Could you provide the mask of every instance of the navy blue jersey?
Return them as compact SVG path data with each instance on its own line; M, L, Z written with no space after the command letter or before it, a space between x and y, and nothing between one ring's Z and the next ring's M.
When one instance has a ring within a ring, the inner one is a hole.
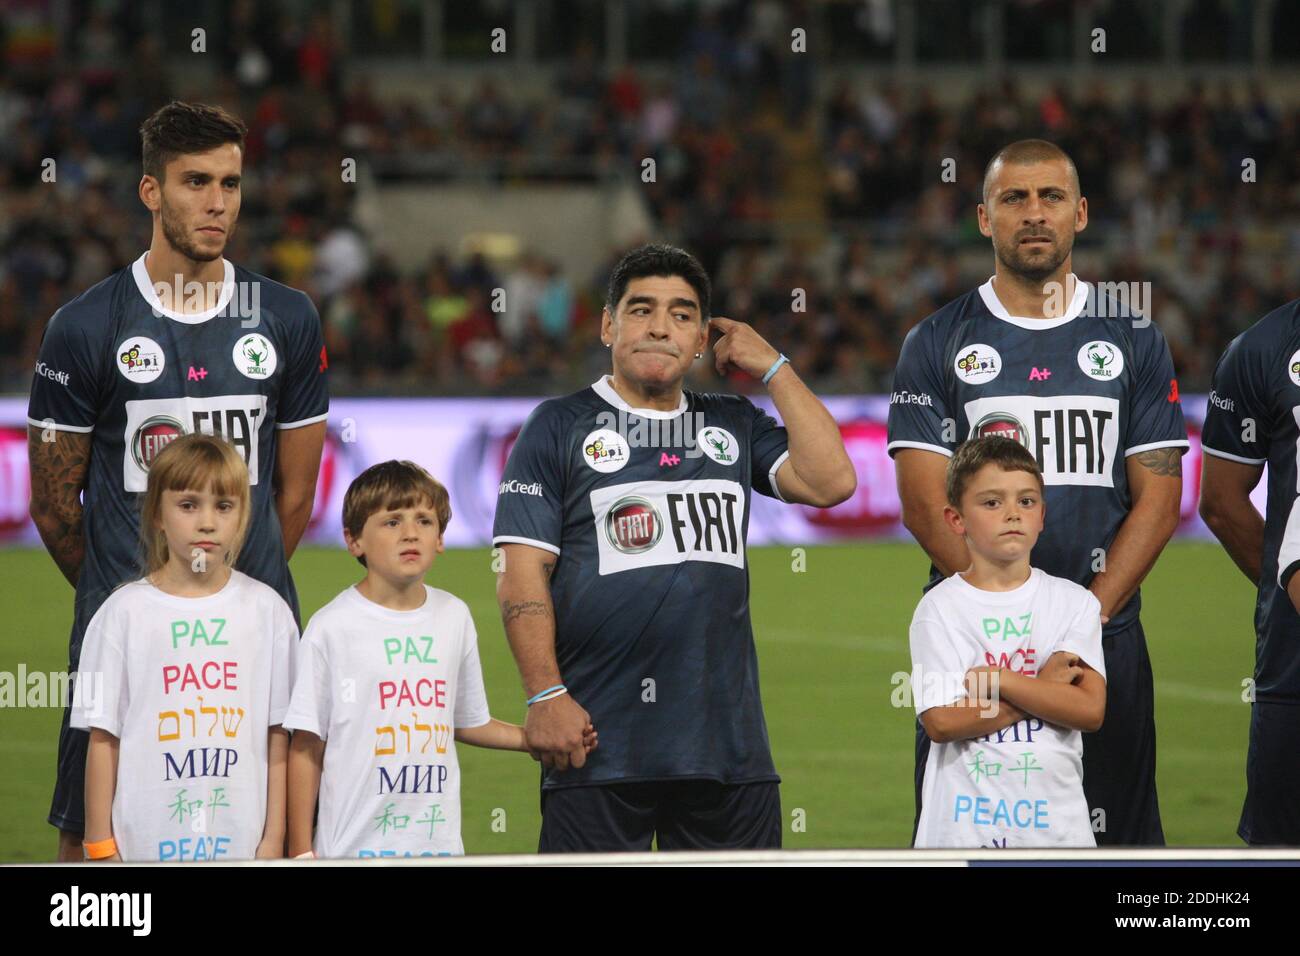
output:
M1161 447L1187 448L1189 444L1167 342L1155 325L1134 317L1122 304L1078 281L1073 299L1061 317L1047 320L1010 316L994 294L991 280L924 319L907 335L897 366L888 419L888 451L892 457L900 448L923 448L949 456L963 440L997 434L1017 439L1035 455L1045 481L1046 525L1032 553L1032 565L1087 587L1132 505L1125 461L1128 455ZM1105 625L1107 634L1129 627L1139 614L1139 592ZM943 579L932 565L929 587Z
M1255 614L1256 641L1255 698L1263 702L1300 703L1300 620L1284 588L1300 563L1300 509L1295 508L1300 485L1297 469L1300 441L1300 299L1271 312L1232 341L1216 366L1202 434L1203 453L1252 465L1267 465L1268 481L1263 553Z
M201 432L223 436L238 449L248 466L251 482L251 516L237 568L277 590L298 616L297 595L287 567L272 490L277 430L304 426L327 418L328 399L322 334L317 310L306 295L225 261L225 280L217 308L189 315L164 308L146 273L143 256L61 307L48 322L42 340L28 407L28 424L48 430L93 434L83 513L85 556L77 586L70 661L76 667L84 629L104 600L120 583L142 576L139 516L149 465L161 448L183 433Z
M499 490L492 543L524 543L558 555L550 585L556 624L556 654L562 678L576 701L589 712L601 741L582 769L545 773L544 787L681 778L711 779L730 784L776 779L759 693L759 675L749 611L746 546L751 490L780 499L775 474L788 455L787 431L744 397L686 392L676 412L630 409L605 378L570 396L545 401L531 414L512 449Z

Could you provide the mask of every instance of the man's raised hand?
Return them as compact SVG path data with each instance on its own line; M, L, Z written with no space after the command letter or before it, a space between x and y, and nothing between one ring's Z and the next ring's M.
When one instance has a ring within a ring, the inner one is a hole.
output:
M727 366L731 365L760 380L779 357L779 353L769 344L748 324L722 317L715 317L710 320L710 328L719 331L720 337L713 345L716 369L719 375L725 375Z

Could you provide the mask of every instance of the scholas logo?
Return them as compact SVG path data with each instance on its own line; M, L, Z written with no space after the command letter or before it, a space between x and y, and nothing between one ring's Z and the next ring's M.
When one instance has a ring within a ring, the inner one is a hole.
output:
M726 430L716 426L709 426L700 431L699 436L700 447L709 458L715 462L726 465L734 465L737 461L736 451L738 444L735 438Z
M651 549L661 540L663 525L659 514L651 502L645 498L637 496L627 496L617 501L610 509L605 519L605 529L609 541L618 551L629 554L641 553Z
M1087 355L1095 376L1108 375L1108 367L1114 363L1116 351L1109 345L1105 343L1095 343L1088 348Z
M1080 349L1077 358L1080 369L1090 378L1100 380L1117 380L1122 373L1125 365L1123 353L1112 343L1102 340L1085 343Z
M983 416L973 427L971 437L978 438L997 436L1008 438L1013 440L1028 448L1029 438L1025 425L1009 413L995 412Z
M183 427L179 421L169 416L159 415L148 418L136 430L131 441L131 453L138 467L146 472L159 452L170 443L185 433Z
M269 378L276 370L278 362L274 346L265 336L255 333L251 333L237 340L232 356L235 366L239 372L249 378L261 380Z

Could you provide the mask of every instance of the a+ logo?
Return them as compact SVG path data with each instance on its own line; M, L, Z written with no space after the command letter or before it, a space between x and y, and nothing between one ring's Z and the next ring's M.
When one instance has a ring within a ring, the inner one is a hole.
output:
M1041 371L1038 367L1033 367L1029 375L1029 381L1039 381L1048 379L1052 373L1049 368L1044 367Z
M205 378L208 373L205 367L201 367L196 371L195 366L190 366L188 373L187 380L192 381L201 380Z
M673 455L663 452L661 454L660 467L669 466L677 466L680 462L680 457L674 454Z

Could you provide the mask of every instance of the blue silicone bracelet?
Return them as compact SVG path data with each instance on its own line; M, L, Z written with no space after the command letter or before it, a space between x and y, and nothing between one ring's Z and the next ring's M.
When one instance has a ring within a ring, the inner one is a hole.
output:
M526 700L526 705L530 706L547 695L560 690L566 690L565 685L561 684L549 688L538 693Z
M780 354L778 358L769 369L762 378L762 383L767 384L783 364L787 364L789 360L784 354Z

